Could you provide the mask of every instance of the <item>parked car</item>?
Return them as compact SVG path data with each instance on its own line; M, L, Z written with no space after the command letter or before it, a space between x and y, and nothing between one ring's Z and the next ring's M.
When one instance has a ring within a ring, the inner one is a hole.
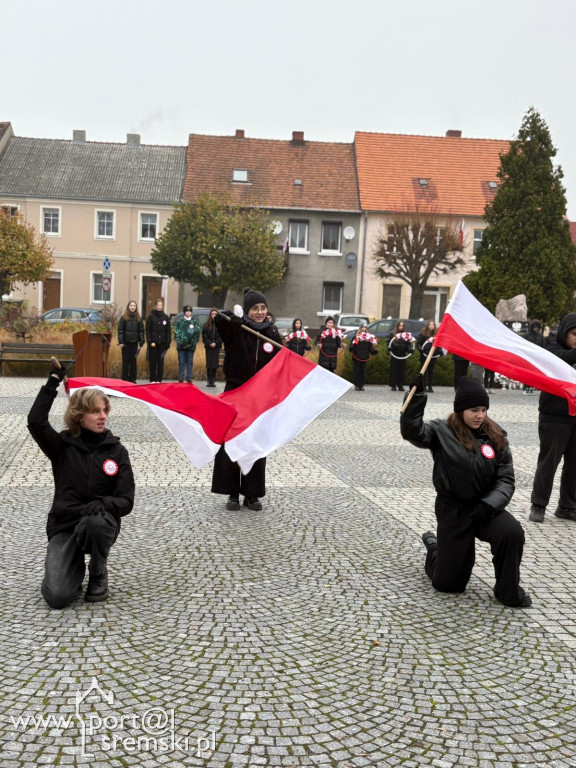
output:
M349 314L343 313L339 315L335 315L335 325L337 327L345 332L353 331L355 333L360 326L369 324L369 317L362 314Z
M94 324L104 319L99 311L92 308L85 308L69 307L67 308L57 308L45 311L40 317L40 320L50 324L63 322L67 321L83 323L89 323Z
M421 318L417 319L391 318L384 318L375 321L367 326L369 332L373 334L378 338L386 338L392 333L399 319L404 320L405 326L405 330L410 333L416 338L425 325L425 320ZM353 339L356 331L354 330L345 334L345 339Z
M193 308L192 314L192 318L196 320L201 328L202 328L209 316L212 308ZM185 314L181 312L171 317L171 321L172 325L175 325L177 321L181 319Z
M283 339L285 337L292 331L293 318L289 317L279 317L275 319L274 324L278 330Z

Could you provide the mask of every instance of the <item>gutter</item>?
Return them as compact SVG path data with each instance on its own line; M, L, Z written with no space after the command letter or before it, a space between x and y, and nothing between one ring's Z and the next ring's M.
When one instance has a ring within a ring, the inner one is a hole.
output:
M366 210L364 213L364 228L362 250L361 264L360 283L359 291L358 308L358 313L362 312L363 291L364 277L364 273L365 255L366 249L367 229L368 213Z

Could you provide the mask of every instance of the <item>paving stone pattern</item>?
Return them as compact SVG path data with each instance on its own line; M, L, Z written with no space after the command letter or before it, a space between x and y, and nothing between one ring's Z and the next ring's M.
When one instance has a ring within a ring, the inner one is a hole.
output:
M472 581L464 595L435 594L424 574L421 532L434 525L430 455L401 441L398 424L401 395L379 387L348 393L320 417L295 441L268 460L268 491L263 512L226 512L223 498L209 493L211 469L193 470L167 431L143 405L115 399L110 424L131 452L137 483L137 501L109 558L111 599L102 605L79 601L64 611L49 610L39 593L45 546L44 524L52 493L51 467L26 432L26 415L41 381L10 377L0 383L1 586L0 599L0 766L204 766L214 768L254 766L420 767L575 766L576 577L575 524L548 516L542 526L527 522L531 481L537 453L537 398L510 391L493 394L491 413L508 431L517 466L517 490L510 509L527 530L522 582L534 598L532 610L503 608L492 596L492 566L487 546L479 543ZM443 417L451 410L452 390L439 388L429 399L427 418ZM53 424L59 424L66 401L62 393L54 406ZM76 697L86 694L93 678L100 687L80 701L76 718Z

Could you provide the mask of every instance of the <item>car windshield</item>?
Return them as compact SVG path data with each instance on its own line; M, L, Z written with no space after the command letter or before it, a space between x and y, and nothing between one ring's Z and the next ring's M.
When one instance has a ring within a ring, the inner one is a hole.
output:
M353 315L350 316L342 315L339 320L338 325L341 326L349 326L357 328L368 323L368 319L365 317Z

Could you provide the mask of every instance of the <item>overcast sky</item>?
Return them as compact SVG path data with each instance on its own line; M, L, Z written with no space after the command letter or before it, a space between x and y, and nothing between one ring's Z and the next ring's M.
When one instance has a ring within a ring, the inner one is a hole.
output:
M241 127L250 137L289 139L293 130L302 130L309 140L352 142L355 130L444 136L446 129L461 129L466 137L513 139L529 106L536 106L549 126L565 176L569 217L576 221L576 100L574 96L576 57L574 50L576 7L574 0L323 0L143 0L28 0L22 3L3 3L0 18L0 120L11 121L16 135L69 139L74 129L86 129L89 141L124 141L127 132L141 133L143 143L186 145L189 132L229 135Z

